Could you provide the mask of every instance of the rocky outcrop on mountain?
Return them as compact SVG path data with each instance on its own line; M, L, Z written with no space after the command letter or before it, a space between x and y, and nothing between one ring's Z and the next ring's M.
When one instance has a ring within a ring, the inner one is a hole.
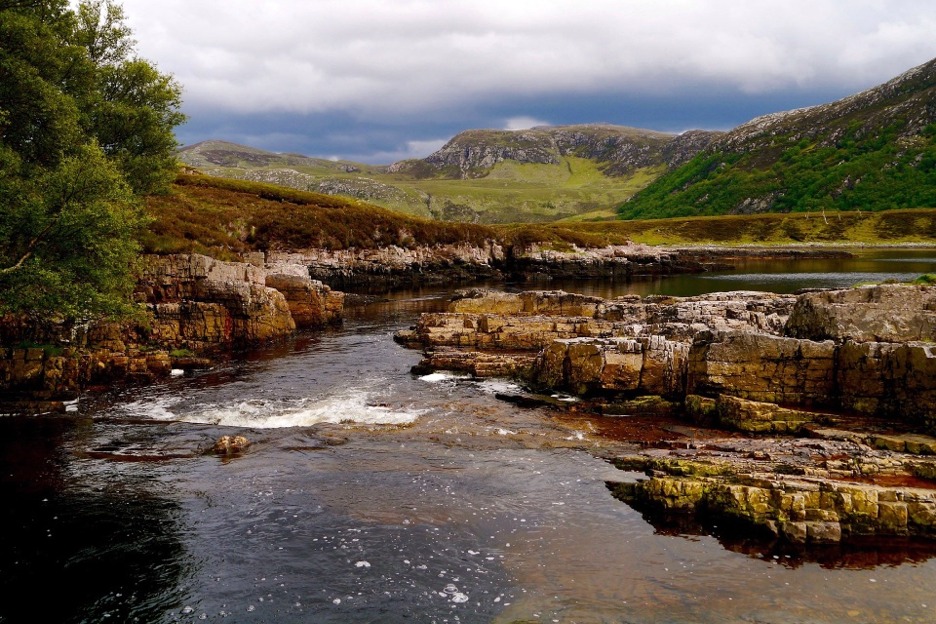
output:
M936 181L932 164L936 147L936 109L932 104L936 91L936 58L881 85L831 103L761 116L741 125L708 143L690 163L662 176L624 203L622 214L627 218L665 217L700 214L747 214L757 212L774 212L838 210L874 210L936 206L936 195L931 191Z
M874 136L880 129L893 126L896 132L895 139L917 137L936 120L936 111L932 106L932 96L936 83L936 59L909 70L881 85L830 103L761 116L737 127L719 138L711 147L735 152L757 150L769 147L779 138L795 143L805 138L816 141L817 146L834 147L850 133L859 138ZM849 129L843 121L855 127Z
M44 410L65 408L60 400L72 398L83 388L120 382L143 383L168 376L173 368L205 366L221 352L287 336L298 329L322 327L341 321L343 294L309 278L306 267L281 263L264 266L262 257L254 258L254 262L222 262L196 253L147 257L137 285L136 298L141 305L142 319L124 323L102 322L81 325L48 323L42 326L5 318L0 325L0 344L9 346L0 347L0 390L13 400L2 409Z
M577 394L588 401L576 411L640 409L639 397L660 397L653 409L667 408L703 432L683 445L617 456L621 468L645 470L648 477L610 485L619 497L634 504L704 514L757 527L780 539L801 543L826 543L863 535L936 535L936 486L927 483L936 476L936 465L928 457L936 447L936 358L929 325L936 288L910 285L884 285L840 291L809 292L797 296L738 292L686 298L631 297L609 300L554 291L532 291L515 294L469 291L452 301L449 312L423 315L415 328L397 333L397 341L426 351L418 372L442 368L466 371L474 375L512 375L539 389ZM893 487L894 480L920 482L918 488Z
M662 149L662 156L667 166L672 169L679 167L690 160L709 146L720 139L724 133L715 131L697 130L691 130L679 134L672 138Z
M686 161L718 136L719 132L695 131L677 135L619 126L591 124L573 126L539 127L519 131L471 130L458 134L439 150L422 161L406 161L392 165L389 171L400 172L426 165L437 173L464 178L483 176L498 163L510 160L522 163L547 164L560 164L563 156L574 156L598 161L606 175L628 175L640 168L658 166L662 164L672 167Z

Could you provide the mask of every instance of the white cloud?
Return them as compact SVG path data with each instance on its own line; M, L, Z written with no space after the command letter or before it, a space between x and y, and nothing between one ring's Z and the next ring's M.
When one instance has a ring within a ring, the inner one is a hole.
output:
M617 0L591 0L572 5L560 0L394 0L268 0L261 6L251 0L122 0L142 55L177 77L184 86L187 104L236 112L276 111L306 113L342 111L385 119L445 108L468 107L481 100L558 93L634 92L665 93L707 82L746 93L764 93L793 88L865 88L936 56L936 19L931 0L800 0L739 2L735 0L658 0L652 3Z
M509 117L505 122L503 129L513 131L520 130L524 130L539 126L545 126L552 125L547 121L541 120L528 116Z

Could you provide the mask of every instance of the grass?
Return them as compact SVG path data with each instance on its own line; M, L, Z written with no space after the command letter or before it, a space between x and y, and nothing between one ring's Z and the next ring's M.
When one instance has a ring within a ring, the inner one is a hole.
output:
M735 151L707 152L700 154L684 165L659 177L634 199L621 205L620 216L634 219L756 212L768 209L779 213L863 210L878 211L936 205L936 123L931 123L919 134L899 139L906 131L908 111L869 129L860 109L855 119L849 116L818 125L819 135L812 138L803 137L810 133L800 127L789 127L782 133L773 135L770 145L747 145Z
M389 173L378 167L358 166L347 172L333 163L314 159L273 161L266 165L252 166L249 162L232 159L219 166L204 167L205 172L215 176L273 183L300 190L316 191L321 183L330 188L339 188L344 195L354 195L376 205L418 216L483 223L538 222L552 221L588 213L594 218L611 219L617 217L612 209L645 187L665 170L663 166L639 170L628 176L605 176L595 161L571 156L562 158L559 165L523 163L508 161L499 163L484 177L464 179L437 177L418 178L411 175Z
M154 253L197 252L227 260L252 250L322 248L334 250L352 248L376 248L394 245L410 248L420 244L483 243L496 236L489 228L463 223L443 223L402 214L347 198L300 191L271 185L182 173L177 179L170 194L148 198L148 209L154 220L142 242L145 250Z
M396 245L404 248L464 243L475 245L497 243L506 247L542 244L555 248L596 247L633 242L654 245L844 245L936 244L936 209L913 209L878 212L791 213L659 219L639 221L569 222L486 225L437 221L392 211L356 200L289 189L272 185L197 175L180 175L169 195L149 197L147 206L154 220L143 241L145 250L154 253L197 252L223 259L237 259L242 253L257 250L320 248L329 249L370 249Z
M455 216L447 206L461 207L464 213L483 223L542 222L575 217L581 214L600 212L602 218L616 218L615 213L610 209L643 188L662 172L662 168L640 169L630 176L616 177L604 176L596 162L584 158L564 157L559 165L520 163L509 161L499 163L483 178L459 179L398 180L393 183L406 193L433 197L427 214L439 218ZM406 205L390 202L385 204L401 210L408 210Z

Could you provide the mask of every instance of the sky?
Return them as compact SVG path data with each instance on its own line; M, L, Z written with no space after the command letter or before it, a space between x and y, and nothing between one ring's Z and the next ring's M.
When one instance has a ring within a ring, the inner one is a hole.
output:
M137 43L137 52L181 83L188 122L176 130L182 145L217 138L273 151L378 164L427 156L460 131L473 128L522 129L538 125L608 123L672 132L694 129L729 129L762 114L828 102L874 86L936 57L936 4L929 0L266 0L120 0Z

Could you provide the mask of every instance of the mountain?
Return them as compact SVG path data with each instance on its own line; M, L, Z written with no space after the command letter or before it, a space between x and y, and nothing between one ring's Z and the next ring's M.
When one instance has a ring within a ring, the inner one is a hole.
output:
M936 58L874 88L831 103L758 117L715 139L689 162L663 175L620 207L622 218L647 218L676 216L834 210L878 210L894 208L936 207Z
M614 207L669 169L687 161L722 133L694 131L676 135L625 127L597 124L539 128L517 131L471 130L459 134L438 151L424 159L403 161L386 167L343 161L338 162L289 154L277 154L222 141L207 141L181 149L178 156L183 163L212 175L271 183L302 190L355 197L388 208L441 220L492 223L527 221L538 222L569 218L614 218Z
M596 162L603 174L610 176L628 176L642 168L656 167L663 164L671 168L683 163L722 133L695 130L678 135L628 127L598 124L567 126L542 126L520 131L470 130L458 134L439 150L422 160L403 161L390 166L390 172L410 172L417 176L431 175L461 179L484 177L499 163L510 161L529 164L562 165L564 157L578 157Z
M203 168L218 167L254 167L275 166L282 167L295 166L314 167L329 171L353 172L367 166L345 161L336 161L307 157L302 155L274 153L225 141L211 140L202 142L183 148L180 153L182 160L190 166Z

